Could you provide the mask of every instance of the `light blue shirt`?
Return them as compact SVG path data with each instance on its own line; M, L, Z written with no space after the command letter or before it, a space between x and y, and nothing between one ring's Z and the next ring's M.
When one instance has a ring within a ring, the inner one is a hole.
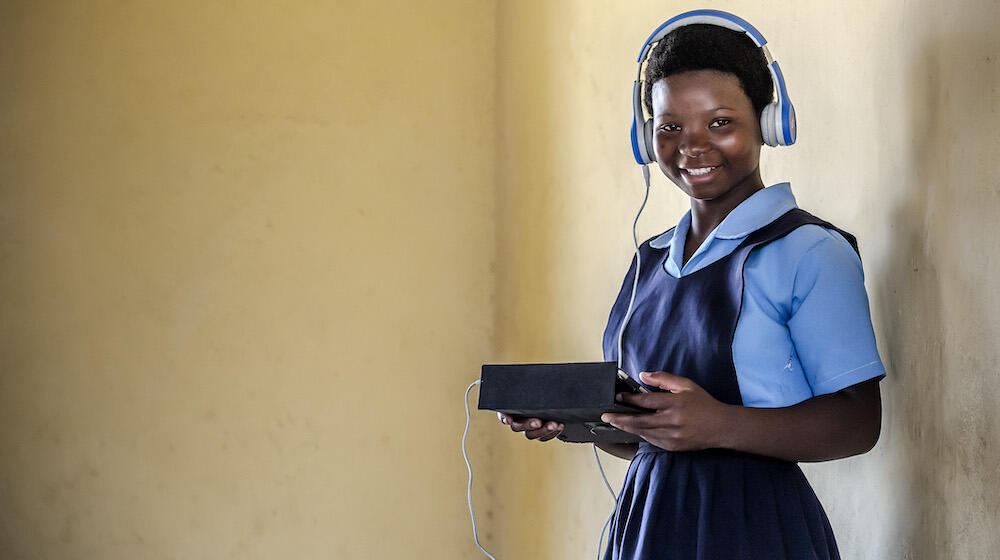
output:
M745 263L743 304L735 332L732 350L737 378L744 405L754 407L787 407L817 395L831 393L869 379L885 377L885 370L877 351L861 261L849 243L837 232L811 224L797 228L787 235L751 252ZM691 212L687 212L674 229L652 240L650 245L655 248L671 248L664 266L667 273L676 278L688 275L715 262L729 254L751 233L767 225L797 205L788 183L780 183L756 192L730 212L682 267L684 246L691 223Z

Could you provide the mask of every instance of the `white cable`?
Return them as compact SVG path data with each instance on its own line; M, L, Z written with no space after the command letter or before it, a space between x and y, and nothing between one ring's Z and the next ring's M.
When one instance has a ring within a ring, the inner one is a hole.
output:
M607 479L604 469L597 453L597 447L595 443L594 448L595 458L606 486L611 494L614 502L614 507L603 526L599 538L597 550L597 560L601 560L602 546L604 540L604 536L613 520L614 516L618 509L621 494L616 495ZM609 545L611 536L609 533Z
M616 507L609 516L602 528L601 534L600 534L597 552L597 560L601 560L602 556L604 536L613 518L614 514L617 509L617 501L616 503ZM611 536L609 534L609 545Z
M601 475L606 487L615 503L615 510L617 510L617 497L607 477L597 451L596 442L593 446L594 455ZM597 548L598 560L601 558L602 546L604 540L604 536L606 532L614 514L614 509L611 516L610 515L602 528L599 538L598 546Z
M629 304L621 325L618 338L618 369L622 370L623 354L623 337L626 326L631 314L637 288L641 262L640 255L639 246L637 238L637 224L640 216L648 200L650 189L650 174L647 166L643 165L641 168L644 179L645 187L645 194L641 205L633 223L632 234L635 250L636 264Z
M475 517L472 504L471 494L473 475L466 448L466 441L471 421L471 416L468 401L469 394L473 387L480 384L482 380L475 380L468 388L465 394L466 425L462 438L462 451L469 474L467 492L467 498L471 518L474 537L477 547L488 557L492 560L497 559L482 547L478 538Z
M596 442L593 446L594 455L601 475L604 482L608 490L611 495L612 499L616 499L616 494L613 489L609 482L597 452L597 447Z

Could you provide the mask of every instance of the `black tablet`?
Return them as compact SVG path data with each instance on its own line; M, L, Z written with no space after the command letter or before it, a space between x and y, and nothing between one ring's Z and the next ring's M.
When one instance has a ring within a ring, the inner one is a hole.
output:
M651 410L615 402L615 394L622 392L648 392L643 386L619 370L616 362L586 362L580 363L528 364L484 364L482 370L478 409L491 410L514 416L535 418L562 423L565 427L558 439L569 442L625 443L642 441L640 437L620 430L599 420L604 412L625 413L647 413Z

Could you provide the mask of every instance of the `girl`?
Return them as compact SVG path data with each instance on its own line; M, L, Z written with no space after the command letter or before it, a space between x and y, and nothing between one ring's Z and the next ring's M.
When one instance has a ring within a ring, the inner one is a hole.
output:
M878 383L885 373L876 349L860 261L853 236L797 208L788 183L765 187L760 176L761 116L775 93L764 55L747 33L712 24L692 23L675 28L652 48L645 74L643 104L652 117L652 146L658 168L690 199L691 208L672 229L643 243L625 278L606 327L603 346L606 360L618 360L619 333L624 322L622 367L654 392L618 395L621 401L655 411L645 415L605 414L603 420L644 440L640 444L600 446L607 452L631 461L615 512L605 560L700 559L839 559L833 533L824 511L796 462L839 459L868 451L879 438L881 407ZM529 438L547 441L560 433L561 425L505 416L500 419ZM638 280L631 314L626 318L636 273Z

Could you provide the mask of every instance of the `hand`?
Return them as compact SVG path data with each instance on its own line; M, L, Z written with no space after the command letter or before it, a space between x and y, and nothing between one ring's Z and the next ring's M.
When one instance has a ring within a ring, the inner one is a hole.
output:
M510 426L512 431L517 432L524 432L525 437L530 440L548 441L558 436L564 428L564 425L556 422L546 422L537 418L528 418L516 417L504 414L498 412L498 417L501 422Z
M642 382L670 392L636 394L622 393L617 396L620 402L653 410L655 412L644 414L620 414L604 413L602 420L620 429L638 435L647 441L663 449L674 451L698 450L723 446L723 437L727 431L726 418L729 406L717 400L692 380L664 372L651 373L643 372L640 376Z

